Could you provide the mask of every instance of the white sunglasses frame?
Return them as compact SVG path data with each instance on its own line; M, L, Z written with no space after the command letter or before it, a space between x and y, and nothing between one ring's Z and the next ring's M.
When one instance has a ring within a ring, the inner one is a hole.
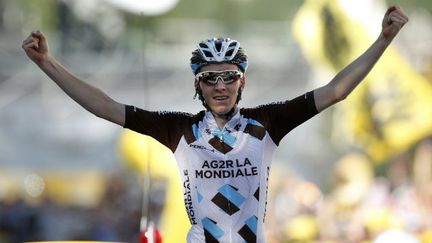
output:
M216 73L231 72L235 72L235 73L240 75L239 79L243 78L244 77L244 73L239 70L222 70L220 71L206 71L200 72L195 75L195 79L199 81L201 81L202 76L206 73ZM216 82L212 83L214 82L202 81L209 85L216 85L219 80L220 78L224 84L230 84L235 82L234 78L232 81L228 82L225 81L222 76L217 76L216 81Z

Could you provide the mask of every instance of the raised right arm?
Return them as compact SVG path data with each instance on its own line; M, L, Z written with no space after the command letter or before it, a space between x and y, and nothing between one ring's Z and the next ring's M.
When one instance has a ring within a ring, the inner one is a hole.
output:
M22 46L29 58L39 66L41 70L45 72L65 93L84 108L98 117L102 118L117 124L123 126L125 122L125 105L115 101L102 91L99 89L85 82L74 75L51 56L48 54L48 44L46 38L42 32L38 31L34 31L23 41Z

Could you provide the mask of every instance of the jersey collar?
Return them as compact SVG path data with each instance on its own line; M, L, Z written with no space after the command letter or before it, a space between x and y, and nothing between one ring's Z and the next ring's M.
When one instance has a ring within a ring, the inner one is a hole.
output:
M239 122L240 118L240 110L238 107L232 116L227 122L222 130L227 129L225 130L233 131L235 127ZM208 125L208 129L212 132L218 129L220 130L217 124L213 114L209 111L206 111L204 118L204 122Z

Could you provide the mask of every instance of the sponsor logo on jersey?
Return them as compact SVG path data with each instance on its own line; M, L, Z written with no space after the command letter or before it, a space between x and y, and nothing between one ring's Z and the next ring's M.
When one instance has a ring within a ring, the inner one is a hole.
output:
M253 165L249 159L245 158L246 159L222 160L205 160L202 164L201 170L195 170L195 178L203 179L222 178L231 178L253 176L258 176L258 167Z
M183 177L184 175L183 181L184 201L185 207L191 223L193 225L197 224L196 217L193 205L192 195L191 194L190 181L189 174L188 170L183 170Z

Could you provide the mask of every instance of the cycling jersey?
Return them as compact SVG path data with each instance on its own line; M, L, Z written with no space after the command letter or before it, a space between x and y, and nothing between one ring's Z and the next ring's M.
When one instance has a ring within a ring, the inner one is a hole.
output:
M309 92L292 100L264 105L254 108L244 108L237 110L222 130L218 127L212 113L208 111L202 111L195 115L178 112L155 112L147 111L131 106L126 106L126 118L125 127L143 134L151 136L172 150L176 158L182 179L185 205L192 226L188 234L187 241L195 243L200 242L265 242L263 224L265 220L268 184L270 166L274 152L282 138L294 128L318 113L315 107L313 92Z

